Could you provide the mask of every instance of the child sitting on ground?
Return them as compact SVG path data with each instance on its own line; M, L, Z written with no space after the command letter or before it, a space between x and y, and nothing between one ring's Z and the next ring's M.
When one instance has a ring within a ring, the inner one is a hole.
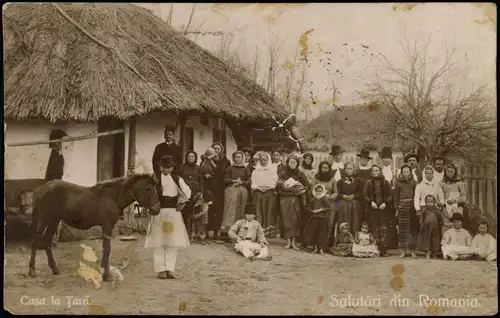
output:
M347 222L342 222L339 227L339 231L335 237L334 241L334 245L331 247L330 251L333 255L338 256L350 256L352 253L352 248L354 241L354 237L349 231L349 226Z
M264 230L259 222L255 220L256 215L255 206L251 205L247 205L245 208L245 218L237 221L234 225L231 226L228 232L228 237L236 241L234 247L237 252L242 254L246 258L252 261L258 259L267 261L272 259L269 255L268 248L268 243L264 234Z
M471 245L472 243L472 238L468 231L462 228L463 216L459 213L454 213L451 219L453 223L453 228L447 230L444 234L441 242L442 246L443 258L453 260L460 259L462 260L469 259L472 253Z
M418 249L426 252L426 258L429 259L433 256L440 252L440 231L439 222L440 210L436 206L436 198L432 195L426 195L425 200L426 206L422 208L420 218L420 223L421 227L419 233L417 241L417 245Z
M305 245L314 245L313 254L318 253L324 256L324 250L328 242L328 217L329 203L326 197L326 188L321 184L316 184L313 189L313 197L310 199L307 210L310 215L304 234L304 241Z
M367 221L362 223L361 231L356 232L354 239L354 243L352 247L352 253L354 257L368 258L379 257L379 251L374 237L369 231L368 225Z
M472 241L472 246L473 252L477 258L477 259L482 260L492 261L496 260L496 248L497 248L495 239L492 235L488 233L489 227L488 223L485 220L479 223L478 229L479 233L476 235Z

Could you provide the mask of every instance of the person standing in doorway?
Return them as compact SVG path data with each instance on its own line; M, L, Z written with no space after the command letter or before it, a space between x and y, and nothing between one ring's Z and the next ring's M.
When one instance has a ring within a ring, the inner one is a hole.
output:
M332 171L333 170L334 174L334 178L336 182L342 178L344 173L344 164L343 160L344 150L341 146L337 145L332 145L330 154L333 158L333 162L331 166Z
M159 215L152 219L145 242L145 248L153 248L154 269L157 274L159 279L176 279L174 272L178 253L178 249L190 246L189 237L183 219L181 212L191 197L191 190L184 180L173 172L177 164L172 156L163 156L160 162L156 163L160 168L161 173L159 181L161 190L160 195L161 210Z
M174 134L175 128L167 125L164 131L164 137L165 141L157 145L154 150L152 160L153 170L159 181L161 177L161 170L158 164L164 156L172 156L179 168L179 166L182 162L182 155L180 146L174 142Z
M64 172L64 157L62 151L62 144L59 140L59 142L53 142L49 144L49 148L52 148L48 163L45 177L45 181L48 182L54 180L62 180ZM63 130L57 129L52 129L48 139L52 140L58 140L68 136ZM60 221L57 228L52 241L53 246L56 246L60 236L60 232L62 227L62 221Z

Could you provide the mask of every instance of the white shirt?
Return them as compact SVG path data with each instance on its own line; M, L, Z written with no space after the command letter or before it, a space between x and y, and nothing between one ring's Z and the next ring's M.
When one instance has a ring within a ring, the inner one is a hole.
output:
M331 168L333 169L331 170L336 170L336 172L334 177L335 181L337 181L341 179L341 175L340 170L343 169L344 169L344 162L336 162L334 161Z
M382 169L382 173L386 181L391 182L393 181L393 174L392 167L390 166L384 166Z
M444 175L444 171L440 172L438 172L435 170L434 174L434 178L433 180L438 182L442 182Z
M167 175L162 174L161 176L162 188L163 188L162 195L165 196L171 197L175 197L179 194L179 190L172 177L171 174ZM189 187L181 177L179 177L179 185L181 189L180 189L188 199L191 197L191 191Z
M268 163L267 166L263 167L259 163L252 173L251 178L251 188L256 189L260 187L264 187L275 188L278 178L276 167Z

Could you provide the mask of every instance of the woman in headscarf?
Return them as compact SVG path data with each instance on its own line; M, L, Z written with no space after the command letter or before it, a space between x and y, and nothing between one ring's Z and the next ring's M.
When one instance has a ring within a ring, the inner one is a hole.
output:
M299 170L308 178L309 184L317 173L316 169L314 169L312 165L314 161L314 156L310 153L305 153L303 156L301 166L300 164Z
M336 224L340 224L346 222L349 226L349 233L355 233L361 229L362 216L362 212L360 208L360 201L363 195L363 190L364 182L359 178L355 177L354 170L354 165L351 161L344 165L344 173L341 179L337 183L337 201L335 209L336 212L335 219ZM336 231L338 234L339 230L336 225Z
M319 165L317 174L312 178L311 183L311 189L314 189L314 185L320 184L324 186L326 190L326 197L330 203L330 207L328 211L328 232L329 244L331 244L334 239L333 233L335 232L334 228L335 222L335 204L337 196L337 183L334 177L334 172L331 167L331 164L327 161L322 161Z
M367 208L367 217L370 225L369 228L374 231L380 256L385 256L388 248L388 226L392 211L392 189L389 182L385 179L379 166L373 165L371 169L371 177L366 182L364 188L364 195Z
M184 164L180 165L179 170L179 175L186 183L190 187L193 199L195 197L199 198L198 202L193 202L193 209L202 204L202 197L198 194L203 193L203 177L200 166L197 165L198 157L197 153L192 150L186 152ZM192 229L189 225L188 219L192 211L183 211L183 218L187 228L191 233L191 238L194 238L197 234L203 241L205 238L205 227L208 221L208 214L204 215L200 214L201 219L197 219L196 223L200 225L193 233Z
M278 178L276 170L271 164L271 158L267 153L259 153L258 163L255 169L252 173L251 178L252 201L256 209L256 219L262 226L265 230L271 226L277 228L276 207L276 198L275 189Z
M219 232L222 221L222 216L224 208L224 175L226 167L232 165L225 155L225 150L223 145L219 142L215 142L210 146L215 150L216 156L216 166L214 175L213 180L213 203L210 207L209 212L209 225L210 230L214 231L215 238L218 238L220 233Z
M281 149L274 149L271 153L271 166L275 169L278 176L279 177L281 172L283 171L285 167L282 163L283 153ZM280 213L280 199L278 191L276 194L276 199L275 214L277 217L277 221L279 228L279 236L282 237L284 236L284 229L283 224Z
M287 240L287 244L284 248L292 248L299 251L299 249L296 244L296 238L300 236L302 228L301 224L302 214L307 203L306 198L307 192L309 188L309 183L306 176L301 172L299 170L299 158L293 155L291 155L286 162L286 167L283 172L279 177L277 184L277 188L280 196L280 213L284 229L284 235Z
M248 203L251 174L245 165L244 160L244 153L241 151L237 151L232 154L233 164L225 169L224 181L225 187L224 206L223 219L221 227L222 232L226 233L233 224L238 220L243 219L245 208Z
M417 184L415 191L414 203L414 207L416 212L416 216L420 219L421 209L427 205L425 199L428 195L432 195L436 200L436 207L440 209L444 206L444 196L442 188L440 182L436 182L434 179L434 169L431 165L427 165L423 171L423 180ZM417 231L411 231L414 232L418 235Z
M467 194L465 184L458 176L458 169L451 163L445 166L444 176L441 185L444 196L444 203L445 203L442 215L443 222L442 225L442 233L444 233L453 226L451 219L454 213L461 213L464 217L464 221L469 221L464 213L464 209L467 198ZM464 222L463 227L467 230L471 231L469 222Z
M419 226L419 219L416 215L414 204L415 190L417 183L413 176L412 169L408 164L403 164L400 169L400 173L395 184L395 188L394 193L395 197L394 201L396 206L396 215L398 223L398 245L402 252L400 256L404 257L408 255L410 250L412 256L416 258L415 249L415 244L417 239Z
M247 147L245 147L240 150L244 153L245 158L244 159L245 166L251 171L249 172L253 172L254 168L255 168L253 159L254 155L254 151L251 149Z
M283 151L280 149L274 149L271 153L271 165L274 166L278 174L279 174L280 171L285 168L282 162L283 156Z

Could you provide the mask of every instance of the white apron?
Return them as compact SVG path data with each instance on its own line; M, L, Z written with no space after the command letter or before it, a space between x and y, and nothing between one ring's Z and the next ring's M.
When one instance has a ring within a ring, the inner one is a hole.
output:
M181 248L190 246L189 238L183 219L181 212L177 212L175 208L163 208L157 216L152 216L152 221L148 227L148 234L145 241L145 248L153 248L162 246L169 247Z

